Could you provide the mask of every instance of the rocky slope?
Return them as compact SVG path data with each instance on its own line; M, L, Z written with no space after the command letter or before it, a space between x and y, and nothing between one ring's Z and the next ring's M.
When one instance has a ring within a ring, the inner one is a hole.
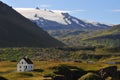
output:
M9 6L0 1L0 47L59 47L64 45L64 44L60 42L48 35L48 33L44 31L35 24L33 23L32 22L21 15Z

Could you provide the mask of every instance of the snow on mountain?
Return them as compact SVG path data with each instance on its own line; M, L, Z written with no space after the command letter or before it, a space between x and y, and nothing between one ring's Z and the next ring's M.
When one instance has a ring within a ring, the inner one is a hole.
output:
M49 10L49 11L45 9L43 10L42 8L41 10L32 8L15 8L15 10L16 10L22 14L24 16L32 20L36 20L40 18L38 17L41 17L48 20L55 21L61 24L67 25L67 23L65 22L63 18L65 17L59 12L54 13L54 12Z
M17 11L27 18L29 18L31 20L39 26L46 30L52 29L50 30L57 29L102 29L111 27L111 26L104 24L93 22L89 22L82 20L79 19L70 15L67 13L65 13L70 11L55 10L40 9L28 8L15 8L16 12Z

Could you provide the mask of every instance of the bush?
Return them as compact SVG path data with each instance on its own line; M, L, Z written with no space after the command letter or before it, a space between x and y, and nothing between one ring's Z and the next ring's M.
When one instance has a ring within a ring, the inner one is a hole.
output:
M52 78L56 76L54 73L48 73L50 74L46 74L42 77L48 78L46 77L51 77Z
M0 76L0 80L9 80L5 78L1 76Z
M41 69L35 69L32 71L37 72L43 72L45 70Z
M34 74L30 73L23 72L21 73L16 74L16 76L21 77L33 77L33 75Z
M17 62L17 60L11 60L11 62Z

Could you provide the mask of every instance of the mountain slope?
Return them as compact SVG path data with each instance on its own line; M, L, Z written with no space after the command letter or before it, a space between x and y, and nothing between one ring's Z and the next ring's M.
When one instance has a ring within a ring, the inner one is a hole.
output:
M48 33L44 31L36 25L32 23L32 22L21 15L17 12L7 5L3 3L0 0L0 47L59 47L64 45L64 44L56 40L47 34Z
M75 29L82 30L86 29L89 30L87 29L92 30L101 29L110 28L111 26L99 23L97 23L93 22L95 23L90 22L92 23L82 20L81 20L68 14L69 13L62 13L56 12L53 10L54 11L48 10L37 9L29 8L16 8L17 11L27 18L29 18L31 20L39 26L43 28L45 30L64 30L68 29L71 30Z
M86 38L85 41L95 42L93 43L97 44L102 45L117 46L120 46L120 25L116 25L112 27L112 28L101 31L94 33L93 34L95 35L91 35L91 37ZM90 36L89 33L88 35Z
M55 38L59 39L60 39L60 40L68 45L76 46L80 46L85 45L83 46L90 45L88 46L94 45L92 46L100 45L107 46L111 47L109 46L114 47L119 47L120 45L120 25L116 25L116 26L111 27L113 28L103 30L99 30L86 32L81 32L81 33L77 35L67 36L59 36Z
M89 38L88 35L92 38L93 37L100 36L111 35L120 34L120 25L116 25L111 28L99 31L91 32L91 33L87 35L86 34L87 38Z

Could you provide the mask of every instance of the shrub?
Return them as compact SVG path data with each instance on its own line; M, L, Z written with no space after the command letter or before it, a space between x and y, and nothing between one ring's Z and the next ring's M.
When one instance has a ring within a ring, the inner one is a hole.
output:
M1 76L0 76L0 80L9 80L5 78Z
M23 73L19 73L15 76L22 77L33 77L33 74L31 73L21 72Z
M9 60L12 62L17 62L17 60Z
M35 69L32 71L37 72L43 72L45 70L41 69Z
M48 73L50 74L46 74L42 77L48 78L46 77L51 77L52 78L56 76L54 73Z

